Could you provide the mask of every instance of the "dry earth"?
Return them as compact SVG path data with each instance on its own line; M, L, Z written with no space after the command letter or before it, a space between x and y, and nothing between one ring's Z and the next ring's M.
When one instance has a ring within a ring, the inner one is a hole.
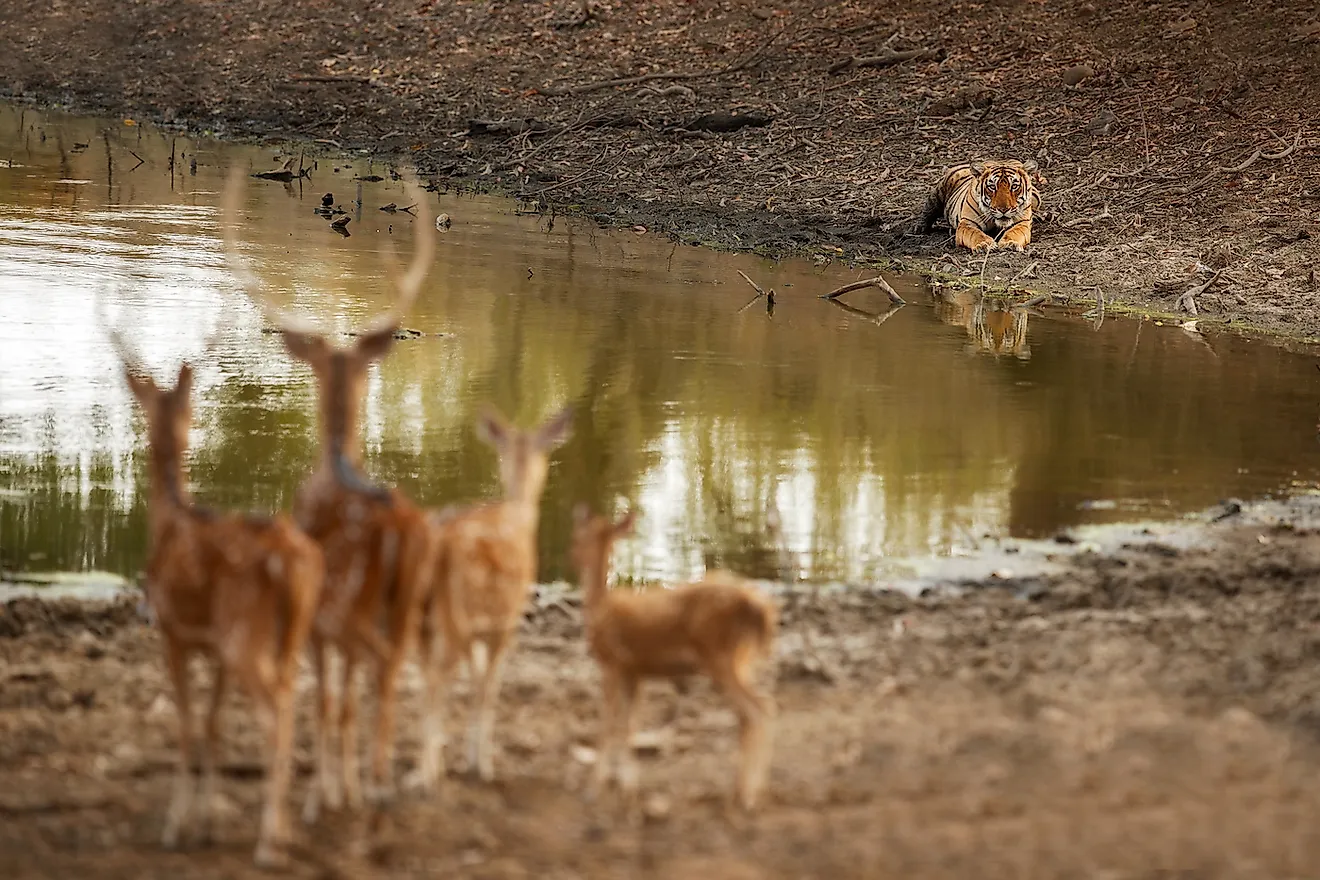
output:
M948 237L910 235L911 216L943 166L977 155L1035 157L1044 168L1047 211L1030 254L994 253L983 276L1047 291L1170 312L1189 287L1216 280L1193 300L1200 317L1310 337L1320 336L1315 263L1320 170L1314 96L1320 93L1320 17L1310 0L1194 3L1106 2L768 2L752 0L502 2L498 0L238 0L205 4L187 0L11 0L0 6L0 89L19 99L139 117L237 136L318 139L388 155L408 155L443 185L503 189L544 210L581 211L606 224L643 225L682 240L778 254L807 250L821 258L892 260L953 274L981 274L981 260L949 253ZM693 130L699 116L730 111L771 122L724 133Z
M337 815L300 834L290 874L309 877L1128 878L1310 877L1320 858L1320 839L1314 833L1320 763L1320 541L1311 527L1237 519L1213 527L1213 549L1181 550L1155 542L1101 555L1086 553L1060 578L913 599L882 592L784 598L784 626L771 670L781 712L768 804L750 818L726 806L736 734L733 716L706 684L652 687L645 700L647 821L635 828L581 801L582 753L594 743L597 675L584 656L575 606L556 604L530 615L504 691L499 720L501 780L486 786L455 773L436 802L408 796L374 822ZM0 855L9 877L247 877L260 793L256 728L240 698L230 702L216 844L165 854L157 842L172 771L173 712L155 634L128 604L94 606L16 600L0 610ZM409 689L400 770L406 773L413 755L415 677ZM310 734L304 707L296 800L306 788ZM460 686L455 713L468 705Z

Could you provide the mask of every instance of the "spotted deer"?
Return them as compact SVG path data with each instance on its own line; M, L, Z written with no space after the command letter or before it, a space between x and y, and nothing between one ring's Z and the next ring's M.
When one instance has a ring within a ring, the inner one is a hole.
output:
M777 627L777 612L771 600L738 575L725 571L709 572L702 581L673 588L639 591L608 590L607 580L613 543L634 528L635 516L631 510L615 523L602 516L593 516L583 503L574 506L571 557L585 594L585 626L588 649L601 671L603 696L599 759L587 792L592 799L613 775L630 807L635 807L639 775L630 744L639 685L643 679L677 679L700 672L708 675L732 703L740 721L740 760L737 783L738 800L744 808L753 809L766 781L775 708L771 699L757 690L753 682L754 663L770 654Z
M445 687L460 663L465 661L476 688L476 702L468 733L468 762L483 781L494 779L493 732L495 709L505 660L512 647L536 573L539 503L547 477L550 454L569 438L573 413L567 406L535 430L524 432L512 426L492 407L482 412L476 425L479 438L496 449L504 495L502 500L465 507L448 507L431 515L438 543L431 601L422 619L421 650L426 689L423 722L423 747L420 770L423 789L431 791L444 771L442 708ZM437 635L443 645L435 657Z
M377 710L370 762L371 796L387 800L394 792L393 757L397 684L400 670L415 642L420 610L430 588L435 542L425 513L397 489L375 486L362 475L358 415L369 367L389 351L400 321L419 291L434 254L434 234L424 195L413 181L407 185L417 207L415 255L406 276L392 279L398 293L393 307L348 347L340 348L275 305L247 268L233 239L233 220L242 178L233 174L226 194L226 250L231 266L249 295L279 329L287 353L311 367L318 386L320 461L298 488L294 504L295 519L323 549L326 566L325 590L311 642L318 703L317 777L304 804L304 821L315 822L322 805L360 807L364 801L358 763L356 670L363 659L375 661ZM339 712L336 719L328 662L331 647L342 659ZM339 740L338 775L333 771L331 721Z
M108 330L129 387L147 418L150 486L148 503L149 551L144 591L161 633L178 716L180 759L163 833L163 845L174 849L195 797L192 770L195 734L188 669L190 658L200 654L212 661L213 685L202 744L200 799L203 835L209 838L216 779L215 753L218 743L221 705L231 677L253 698L270 733L266 748L266 793L254 861L268 867L282 862L288 833L285 806L289 786L294 732L294 694L298 660L307 643L322 588L323 564L321 549L285 514L266 517L211 511L192 502L183 466L191 418L192 366L183 362L173 388L159 386L150 378L118 329Z

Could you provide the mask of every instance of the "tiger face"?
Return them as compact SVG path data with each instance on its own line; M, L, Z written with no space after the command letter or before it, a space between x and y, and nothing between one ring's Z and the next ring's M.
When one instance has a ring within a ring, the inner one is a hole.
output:
M1031 205L1032 195L1032 182L1029 174L1037 169L1034 162L1022 163L1010 160L992 163L973 163L970 168L977 177L979 185L973 188L983 217L996 228L1003 229L1011 226L1024 216Z

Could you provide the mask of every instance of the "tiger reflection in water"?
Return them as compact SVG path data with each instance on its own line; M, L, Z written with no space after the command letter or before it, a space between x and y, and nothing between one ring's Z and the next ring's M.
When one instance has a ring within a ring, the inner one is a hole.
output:
M945 324L964 327L971 341L967 350L972 353L980 351L996 356L1011 355L1021 360L1030 360L1031 350L1028 340L1027 327L1030 310L1001 302L987 301L979 291L941 289L935 290L935 314Z

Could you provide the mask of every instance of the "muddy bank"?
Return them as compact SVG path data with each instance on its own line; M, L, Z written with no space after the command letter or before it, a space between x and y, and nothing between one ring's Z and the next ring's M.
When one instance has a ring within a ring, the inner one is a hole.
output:
M346 2L240 0L220 6L149 0L126 6L106 0L62 4L17 0L0 9L0 88L15 97L243 136L314 139L413 159L443 185L508 190L541 210L583 212L603 223L646 227L682 241L779 254L806 251L825 259L889 261L1026 288L1171 312L1188 290L1215 278L1180 313L1308 337L1320 335L1314 262L1317 135L1308 125L1309 96L1320 87L1320 24L1312 4L1284 0L1187 8L1137 3L948 5L922 1L882 11L867 3L657 3ZM972 155L1035 157L1044 169L1046 211L1029 254L994 253L987 265L951 250L945 237L910 235L911 218L941 167Z
M702 682L682 693L658 684L645 695L643 782L650 819L638 829L625 826L607 809L588 809L578 793L595 736L597 676L584 654L574 602L550 602L530 616L510 670L499 715L499 782L482 786L453 767L444 795L433 803L407 797L369 833L363 821L337 816L300 835L291 875L314 877L890 877L1003 877L1304 876L1320 855L1313 829L1320 722L1320 554L1315 503L1305 500L1228 516L1209 528L1210 542L1183 549L1161 540L1078 556L1057 576L988 583L960 597L938 590L921 597L869 591L783 598L784 628L770 670L780 714L768 804L753 818L727 808L735 734L734 716ZM217 843L167 855L156 846L172 763L173 711L155 637L129 603L43 603L21 598L0 608L0 855L16 876L246 876L260 791L256 728L239 698L227 712ZM406 673L402 772L414 758L416 675ZM310 742L305 705L299 735L299 798L307 782ZM459 684L452 724L465 716L468 692Z

